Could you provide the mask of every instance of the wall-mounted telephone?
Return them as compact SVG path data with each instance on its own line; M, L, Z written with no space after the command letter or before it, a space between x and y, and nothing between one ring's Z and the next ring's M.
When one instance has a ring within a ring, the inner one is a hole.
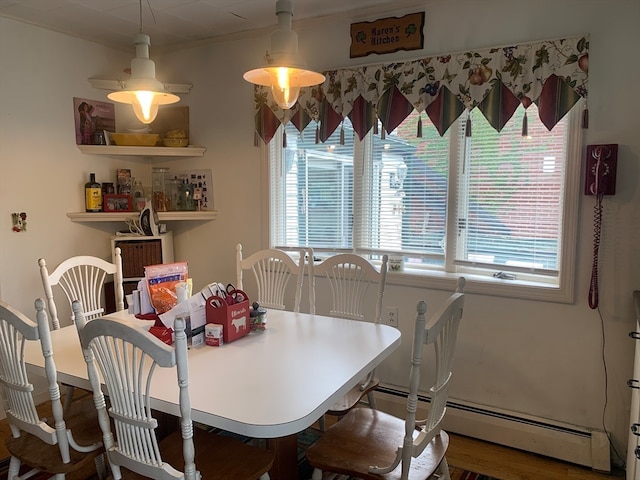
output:
M617 155L618 149L618 144L608 144L606 145L591 145L587 146L587 151L584 195L614 195L616 186Z
M594 232L592 272L588 300L591 309L598 309L598 260L602 219L602 200L604 195L614 195L616 184L617 156L618 144L608 144L606 145L587 145L587 151L585 181L585 195L596 195L596 201L594 209Z

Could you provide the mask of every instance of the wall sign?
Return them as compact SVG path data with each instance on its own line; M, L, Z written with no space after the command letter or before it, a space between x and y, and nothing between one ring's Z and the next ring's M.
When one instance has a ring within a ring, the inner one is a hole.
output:
M415 50L423 48L424 38L423 28L424 26L425 12L420 12L398 17L389 17L369 22L362 22L351 24L351 37L350 58L363 57L372 53L383 54L395 52L401 50Z

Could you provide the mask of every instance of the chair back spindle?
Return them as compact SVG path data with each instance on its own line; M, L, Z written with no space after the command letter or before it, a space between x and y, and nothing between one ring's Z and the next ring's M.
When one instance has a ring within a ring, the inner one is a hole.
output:
M381 319L383 298L386 282L388 255L383 255L379 270L368 260L358 255L352 254L338 254L327 258L316 264L313 260L313 250L310 250L309 271L312 292L311 297L312 313L315 313L316 296L315 291L315 280L316 276L327 278L330 288L332 301L330 315L334 316L363 321L364 317L365 304L369 288L374 285L377 289L374 322L379 323Z
M287 252L276 249L267 249L256 252L244 259L241 243L236 245L236 268L237 278L236 285L238 289L244 290L244 271L251 271L255 278L257 289L257 296L250 300L257 301L262 307L280 310L286 310L285 297L288 283L293 278L295 282L295 294L293 308L293 312L299 312L300 308L305 266L304 250L300 250L298 264Z
M73 300L80 300L86 310L85 317L88 321L104 314L103 297L104 286L107 275L113 275L116 311L124 310L124 296L121 249L117 246L114 252L114 264L100 258L91 256L76 256L63 261L50 275L44 257L38 260L39 267L53 330L60 329L60 321L52 287L58 285L64 294L70 308ZM70 320L73 321L73 314Z

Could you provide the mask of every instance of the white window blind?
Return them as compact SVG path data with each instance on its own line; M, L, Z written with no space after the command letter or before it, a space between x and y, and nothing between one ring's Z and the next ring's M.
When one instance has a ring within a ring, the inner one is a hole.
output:
M461 144L458 169L457 236L455 263L461 265L489 265L507 271L528 271L545 274L557 275L562 228L566 147L566 120L560 121L550 133L540 121L534 104L529 107L527 115L529 137L521 136L524 110L520 107L501 132L495 131L476 108L471 115L472 137L465 137L462 127L457 131Z

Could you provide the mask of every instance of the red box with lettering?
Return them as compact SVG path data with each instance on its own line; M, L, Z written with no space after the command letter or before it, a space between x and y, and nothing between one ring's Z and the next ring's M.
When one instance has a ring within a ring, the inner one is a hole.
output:
M224 298L217 296L212 296L207 299L205 312L206 316L206 323L223 324L223 339L224 343L229 343L249 333L250 329L250 317L249 300L247 296L244 292L236 291L242 294L245 300L240 302L229 305Z

